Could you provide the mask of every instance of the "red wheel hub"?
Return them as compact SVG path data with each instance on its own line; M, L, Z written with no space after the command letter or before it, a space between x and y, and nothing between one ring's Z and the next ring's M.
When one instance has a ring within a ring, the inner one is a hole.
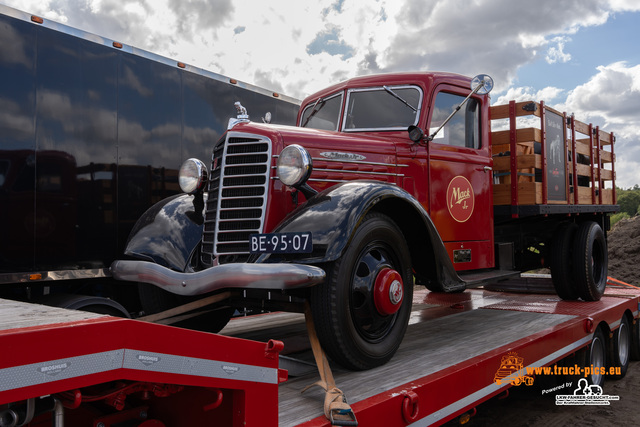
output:
M374 290L374 300L377 311L383 315L390 315L396 313L399 309L404 295L402 278L397 271L389 268L383 268L378 274L375 281Z

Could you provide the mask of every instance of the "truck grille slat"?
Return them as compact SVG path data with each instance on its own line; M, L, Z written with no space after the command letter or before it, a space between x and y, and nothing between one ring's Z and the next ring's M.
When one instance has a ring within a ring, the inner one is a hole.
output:
M208 187L208 197L205 216L203 239L201 247L201 261L206 266L211 266L216 256L221 264L226 262L226 255L233 256L233 262L245 261L249 254L249 235L263 232L265 211L271 165L271 141L265 137L250 135L250 136L229 132L224 140L219 141L213 151L211 172Z

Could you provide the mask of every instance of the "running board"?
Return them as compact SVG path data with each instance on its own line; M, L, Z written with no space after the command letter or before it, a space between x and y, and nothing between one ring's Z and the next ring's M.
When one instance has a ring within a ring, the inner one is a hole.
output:
M459 277L464 281L467 288L473 288L485 285L490 284L520 276L521 272L520 271L506 270L486 270L488 271L466 273L464 272L458 272Z

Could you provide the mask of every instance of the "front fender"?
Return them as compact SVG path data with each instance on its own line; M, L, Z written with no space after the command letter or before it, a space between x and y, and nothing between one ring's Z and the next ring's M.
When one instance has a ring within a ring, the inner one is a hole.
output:
M314 252L303 259L305 263L322 263L335 261L340 257L352 238L354 231L369 212L376 211L384 213L395 221L402 230L412 253L412 263L415 272L434 284L430 288L446 291L455 291L464 289L464 283L457 275L438 232L429 215L416 199L406 191L394 185L375 181L352 181L334 186L318 194L288 216L273 232L285 232L310 231L313 236ZM268 255L261 255L256 262L269 262L275 260Z
M204 198L200 195L195 195L180 194L163 200L154 205L145 212L137 222L130 234L125 250L126 255L134 258L152 262L177 271L185 271L192 253L200 242L203 230Z

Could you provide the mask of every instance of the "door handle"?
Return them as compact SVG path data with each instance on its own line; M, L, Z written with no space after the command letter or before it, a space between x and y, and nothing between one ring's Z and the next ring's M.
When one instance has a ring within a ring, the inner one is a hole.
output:
M492 171L492 167L488 166L484 166L483 170L485 171L483 172L488 172Z

